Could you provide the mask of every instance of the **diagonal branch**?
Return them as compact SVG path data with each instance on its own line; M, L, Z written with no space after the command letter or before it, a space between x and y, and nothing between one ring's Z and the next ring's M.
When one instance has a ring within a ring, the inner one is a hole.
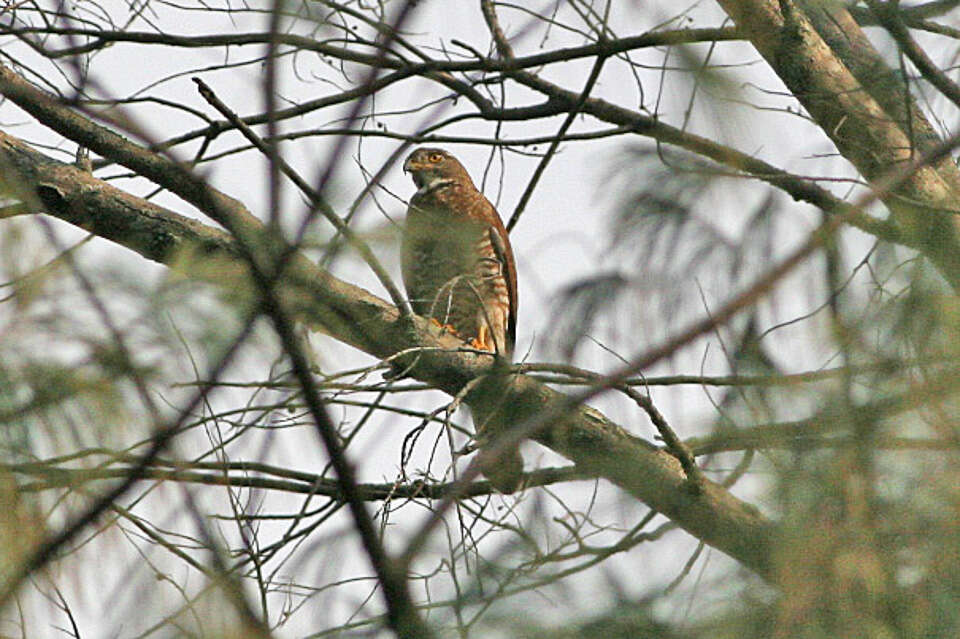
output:
M535 440L573 461L582 473L603 476L674 521L697 538L735 558L761 574L769 574L774 525L752 507L713 482L705 481L700 492L693 491L675 457L630 434L594 409L581 405L570 408L570 397L526 375L510 375L503 394L491 401L510 406L509 419L519 424L545 414L559 415L533 436ZM132 249L148 258L227 287L252 287L249 272L233 240L227 234L125 193L76 168L50 159L13 137L0 132L0 165L8 185L14 181L39 195L45 212ZM492 358L458 350L464 344L417 317L412 325L398 322L399 312L394 306L360 288L338 279L308 260L293 257L276 292L298 320L378 358L413 364L410 375L454 396L471 380L491 371ZM482 398L471 397L467 399L473 409Z
M862 30L863 16L855 20L852 13L855 9L838 3L816 2L812 0L798 0L801 7L817 32L829 46L837 57L869 94L911 139L917 150L923 153L929 152L940 141L940 137L911 94L907 83L900 69L891 69ZM950 182L955 192L960 193L960 171L953 162L945 159L936 164L937 172ZM904 17L924 7L901 8ZM867 16L877 18L869 10L863 9Z
M908 164L915 157L914 142L893 117L868 92L817 32L801 6L790 0L719 0L719 3L846 159L872 184ZM958 249L958 203L954 177L941 173L936 163L920 168L894 190L880 194L900 227L956 288L960 287L960 253Z

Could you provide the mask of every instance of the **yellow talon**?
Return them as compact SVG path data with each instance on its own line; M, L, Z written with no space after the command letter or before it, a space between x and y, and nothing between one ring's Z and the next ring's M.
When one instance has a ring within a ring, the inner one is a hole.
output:
M492 342L489 330L487 324L481 324L478 332L478 336L471 340L470 345L474 348L491 352L495 352L496 350L495 346Z
M430 317L430 322L435 326L440 329L441 333L449 333L459 337L459 334L456 328L449 324L443 324L438 320L434 317Z

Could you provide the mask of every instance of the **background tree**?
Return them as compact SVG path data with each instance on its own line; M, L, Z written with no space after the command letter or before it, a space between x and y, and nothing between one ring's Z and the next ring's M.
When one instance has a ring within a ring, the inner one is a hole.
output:
M921 3L722 0L715 6L577 1L530 5L492 2L277 2L262 6L153 3L9 3L2 9L0 167L5 205L0 216L0 375L3 634L269 636L393 633L400 636L955 637L960 621L956 390L960 268L956 115L960 92L951 75L958 35L954 1ZM521 274L517 363L509 370L412 314L396 281L397 228L413 187L398 169L404 155L421 142L454 150L508 223ZM478 478L464 406L498 420L500 451L521 444L528 470L524 491L502 496Z

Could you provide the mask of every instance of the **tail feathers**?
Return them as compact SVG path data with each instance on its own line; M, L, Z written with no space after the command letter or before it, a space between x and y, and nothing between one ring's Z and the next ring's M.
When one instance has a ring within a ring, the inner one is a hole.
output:
M514 444L507 449L498 445L502 438L522 417L517 414L514 406L505 400L509 396L508 389L514 379L511 375L492 374L484 377L481 381L469 394L468 399L473 419L477 442L479 446L477 462L483 474L498 491L507 494L515 492L520 487L523 477L523 459L518 449L519 443ZM490 452L500 448L496 454Z
M499 492L506 494L513 493L519 489L523 478L523 459L517 448L494 455L490 453L489 449L482 446L478 453L477 461L483 474Z

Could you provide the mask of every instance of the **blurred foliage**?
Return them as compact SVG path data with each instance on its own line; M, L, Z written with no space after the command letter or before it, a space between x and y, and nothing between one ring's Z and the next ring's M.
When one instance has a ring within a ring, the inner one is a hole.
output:
M732 179L715 167L688 154L664 148L628 147L618 153L604 186L616 194L617 213L607 222L608 246L600 257L599 273L570 284L559 293L554 303L561 329L560 352L563 359L571 360L585 337L598 332L598 327L611 321L626 331L641 327L642 344L649 344L683 325L682 319L700 317L704 310L704 289L734 291L772 261L777 217L784 214L772 192L756 204L738 211L719 204L718 198L728 198L733 191Z

